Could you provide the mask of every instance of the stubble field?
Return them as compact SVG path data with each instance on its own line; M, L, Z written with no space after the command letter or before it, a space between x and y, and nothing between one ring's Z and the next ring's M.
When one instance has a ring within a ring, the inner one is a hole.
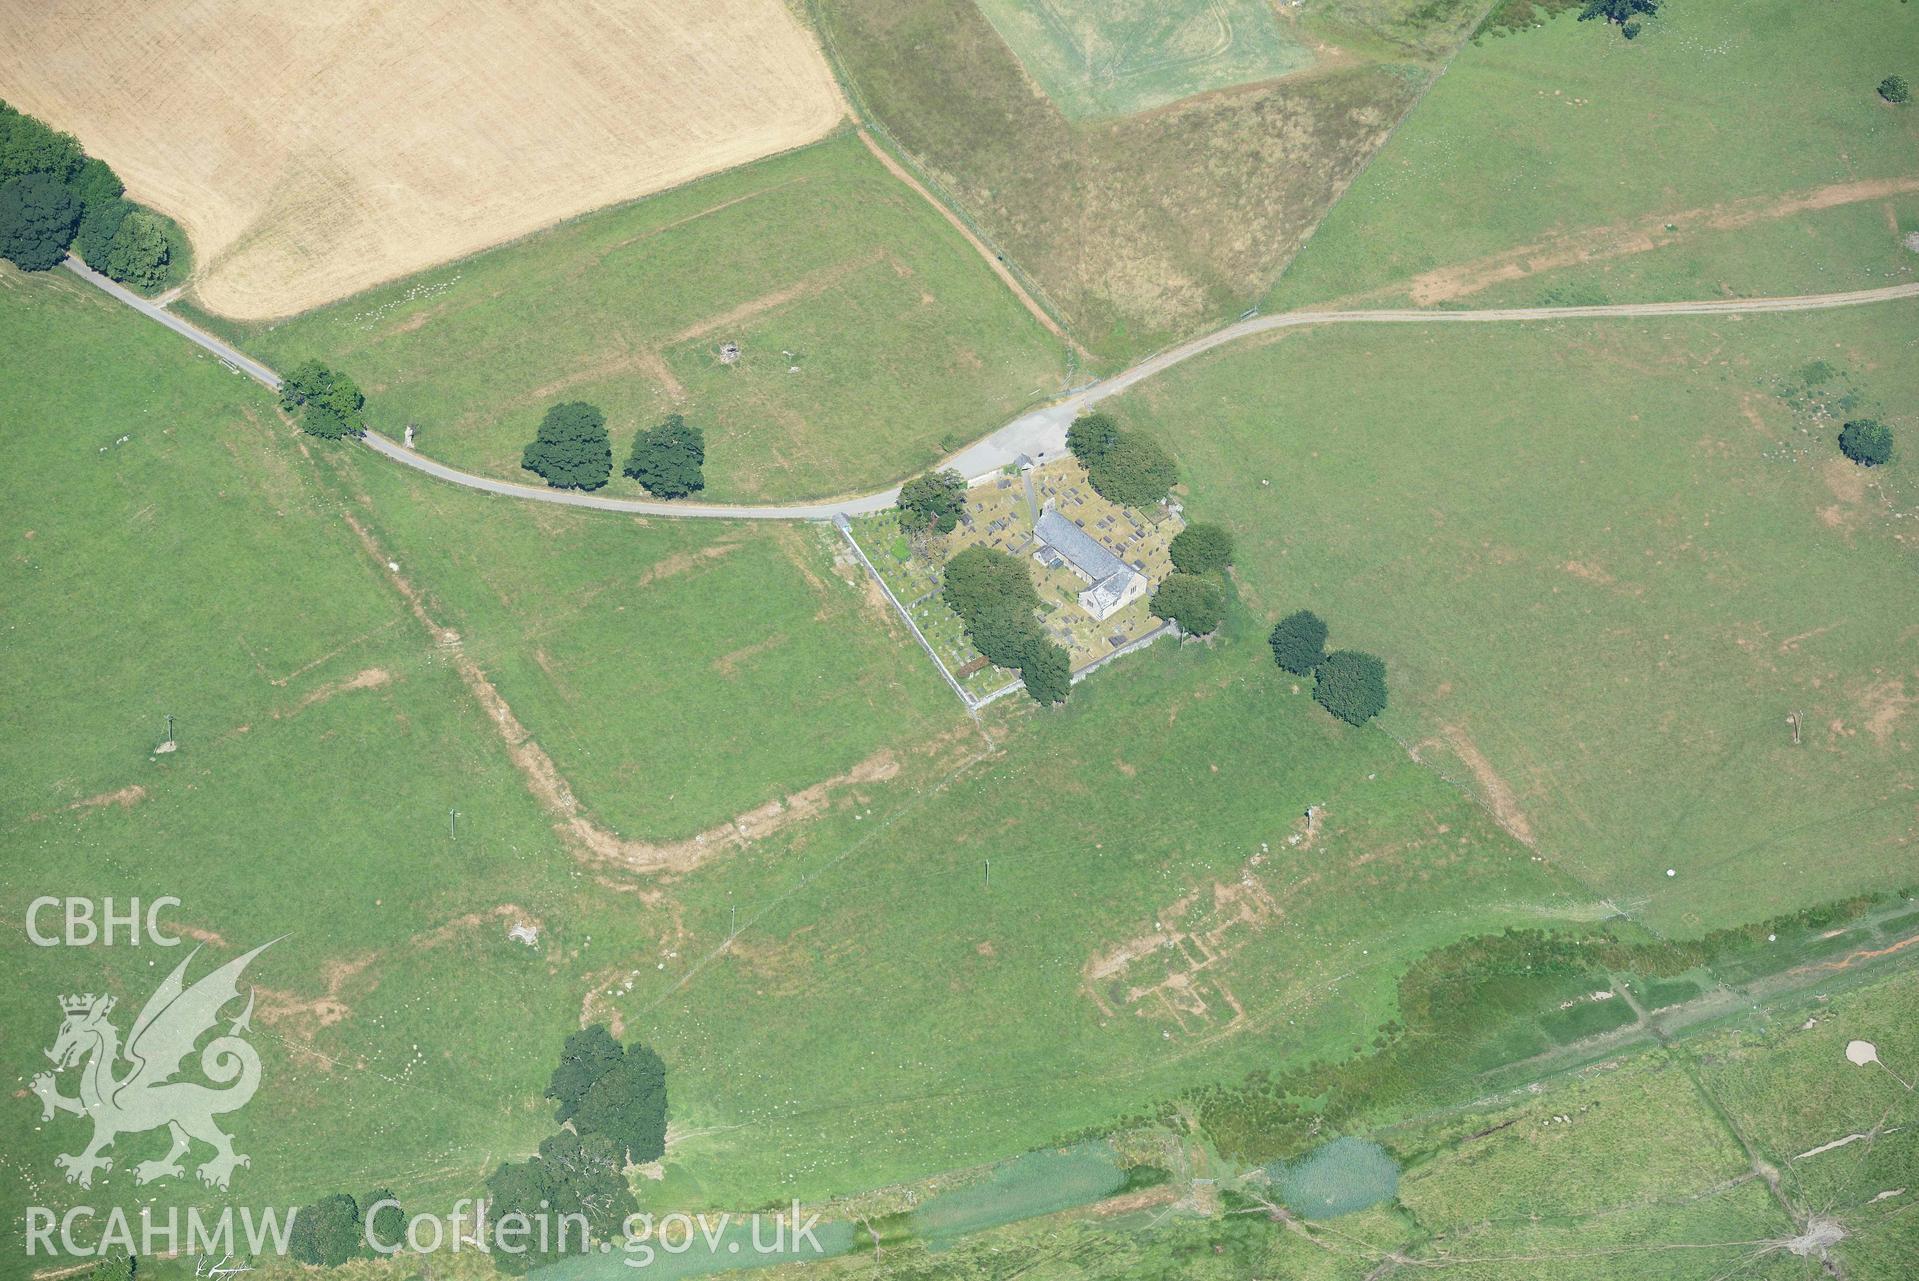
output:
M207 309L245 319L287 315L608 204L632 198L818 139L840 120L843 105L816 44L780 0L723 0L694 6L662 0L573 0L532 10L512 5L351 3L311 9L252 0L169 0L103 16L96 5L0 5L0 96L70 132L122 174L132 196L175 217L191 234L199 269L193 288Z

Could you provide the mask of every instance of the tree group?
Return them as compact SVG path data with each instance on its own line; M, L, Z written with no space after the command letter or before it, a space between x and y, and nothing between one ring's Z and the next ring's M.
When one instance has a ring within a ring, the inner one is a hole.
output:
M58 266L71 247L96 272L149 291L165 284L173 272L175 234L168 221L124 198L124 185L105 162L86 156L74 139L0 102L0 256L31 272Z
M1225 617L1226 595L1222 574L1231 565L1234 547L1231 532L1216 524L1196 522L1185 527L1172 539L1168 553L1175 569L1159 584L1149 605L1155 616L1175 622L1184 634L1204 637L1217 629Z
M955 611L974 646L995 666L1019 670L1028 693L1040 703L1063 702L1070 688L1070 654L1046 638L1035 617L1039 600L1027 568L1020 559L995 549L977 546L965 549L945 564L941 598Z
M638 432L622 474L637 481L654 496L669 499L683 497L703 489L704 436L701 430L686 423L681 414L668 415L658 427Z
M1877 87L1878 94L1885 102L1895 105L1907 102L1910 97L1909 86L1903 77L1893 74L1886 77Z
M548 409L539 426L535 440L524 448L522 467L543 477L551 487L590 490L602 488L611 476L611 449L603 412L586 402L559 403Z
M944 534L955 528L963 511L968 487L964 478L956 471L948 469L922 475L906 482L902 487L897 503L900 526L909 534L927 531Z
M1327 626L1316 614L1302 610L1281 619L1268 638L1277 665L1294 675L1315 675L1314 699L1331 714L1352 725L1360 725L1383 711L1387 704L1386 668L1379 658L1361 651L1344 650L1326 653Z
M525 1161L502 1163L486 1180L491 1232L507 1231L509 1216L519 1216L536 1230L515 1234L511 1249L494 1249L494 1263L503 1271L518 1275L589 1249L588 1241L611 1242L638 1207L625 1178L625 1166L659 1159L663 1155L667 1122L665 1065L657 1054L638 1041L623 1048L601 1024L568 1036L543 1096L557 1101L556 1122L568 1127L540 1142L536 1155ZM584 1237L576 1228L581 1220L587 1225ZM536 1228L543 1222L550 1230L543 1236Z
M1109 414L1094 412L1079 417L1068 429L1066 440L1068 450L1086 469L1093 489L1109 501L1136 508L1146 508L1165 499L1178 478L1175 462L1154 440L1136 431L1121 429Z
M308 359L284 376L280 389L282 407L290 413L297 413L302 430L326 440L361 434L365 426L363 418L364 396L352 379L331 369L319 360Z
M376 1257L368 1238L384 1246L398 1246L404 1242L406 1218L397 1203L391 1191L380 1187L357 1200L347 1193L337 1193L296 1208L288 1234L286 1251L296 1262L333 1269L352 1260Z
M623 1164L654 1161L663 1155L666 1130L665 1064L653 1050L637 1041L623 1050L603 1025L595 1025L566 1038L560 1062L544 1095L559 1102L555 1122L571 1125L581 1135L604 1135L614 1146Z
M1659 0L1588 0L1579 16L1581 21L1600 19L1619 26L1628 39L1636 37L1640 30L1639 15L1653 15L1658 10Z

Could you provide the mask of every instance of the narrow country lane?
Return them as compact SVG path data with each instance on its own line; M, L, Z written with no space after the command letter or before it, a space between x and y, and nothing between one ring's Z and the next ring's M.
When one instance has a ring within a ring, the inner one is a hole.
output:
M1874 289L1819 295L1591 306L1453 310L1298 311L1245 319L1161 352L1132 367L1016 419L943 462L969 478L990 474L1024 455L1041 462L1063 452L1066 429L1081 412L1164 371L1211 350L1251 336L1288 328L1341 324L1461 324L1817 311L1919 297L1919 281ZM768 505L714 505L612 497L472 475L429 458L369 429L363 441L374 452L440 480L471 489L527 501L660 517L826 521L837 515L856 516L883 510L895 503L900 487L807 503ZM70 256L66 268L115 298L184 337L273 390L280 386L278 374L217 338L118 285Z

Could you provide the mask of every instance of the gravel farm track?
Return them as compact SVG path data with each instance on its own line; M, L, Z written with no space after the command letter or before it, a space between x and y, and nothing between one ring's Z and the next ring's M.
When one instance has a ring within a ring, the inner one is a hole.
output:
M986 475L1025 456L1040 461L1063 450L1066 430L1072 420L1092 406L1189 359L1244 338L1288 328L1343 324L1517 323L1547 321L1819 311L1919 297L1919 281L1880 288L1818 295L1588 306L1453 310L1296 311L1245 319L1170 348L1112 376L1079 389L1042 408L1023 415L945 460L942 464L970 478ZM470 474L441 464L369 428L362 440L371 450L432 477L467 488L528 501L660 517L821 521L882 511L896 501L900 487L806 503L767 505L709 505L611 497L535 486ZM238 371L277 391L281 379L271 369L195 326L118 285L69 256L67 268L121 302L192 341Z

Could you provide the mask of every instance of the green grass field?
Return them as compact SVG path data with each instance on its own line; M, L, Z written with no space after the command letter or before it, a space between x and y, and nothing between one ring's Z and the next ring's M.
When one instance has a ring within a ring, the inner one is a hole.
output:
M1919 18L1899 4L1858 3L1824 8L1780 0L1693 0L1664 6L1635 41L1567 12L1531 30L1481 38L1466 47L1293 261L1264 304L1273 310L1360 296L1473 306L1837 291L1913 279L1919 260L1899 242L1919 227L1919 111L1886 107L1873 88L1914 45Z
M823 533L679 527L512 507L424 482L291 433L260 390L63 276L4 279L10 394L32 424L8 502L17 535L6 687L21 728L6 758L9 902L46 892L178 897L215 955L288 933L259 968L269 1084L236 1135L255 1160L244 1195L295 1200L384 1180L418 1202L449 1200L546 1130L538 1092L561 1034L585 1016L617 1019L672 1062L674 1119L687 1133L657 1198L698 1206L847 1191L1004 1156L1161 1095L1191 1077L1363 1044L1389 1009L1392 976L1407 958L1482 925L1595 909L1383 735L1342 729L1270 671L1257 636L1134 656L1053 716L1008 709L982 735L966 725L919 655L839 572ZM898 767L835 789L799 820L667 876L632 872L559 839L462 664L478 670L545 750L590 817L623 833L685 833L887 750ZM128 1002L144 997L149 960L36 949L10 932L6 1027L50 1039L54 993L106 982ZM78 1142L71 1126L25 1134L3 1176L19 1203L71 1204L50 1159ZM729 635L707 617L729 591L758 599ZM150 1153L133 1140L95 1198L127 1196L125 1165ZM1194 941L1129 956L1159 921ZM1327 815L1310 845L1289 844L1312 802ZM179 716L179 750L157 755L166 712ZM521 919L541 926L537 950L506 939Z
M365 498L384 547L429 590L434 620L461 633L463 645L552 758L587 811L628 839L681 840L853 770L870 769L953 731L965 718L885 602L877 600L828 527L642 520L494 499L446 486L367 455L355 455L339 478L348 493Z
M316 355L357 376L368 393L371 421L391 435L415 421L420 451L469 470L524 480L519 457L547 406L583 398L606 410L614 446L613 492L641 492L618 473L635 431L677 411L706 432L708 498L774 500L853 492L897 479L991 429L1062 384L1064 353L935 209L884 170L851 133L598 214L268 327L218 326L276 368ZM718 359L725 342L740 344L737 363Z
M1063 113L1073 120L1132 114L1199 93L1284 75L1311 64L1311 53L1285 29L1272 8L1258 0L1210 0L1170 5L1124 0L1120 3L1094 3L1089 0L983 0L980 9Z
M1102 365L1118 365L1237 315L1265 295L1298 245L1416 97L1437 63L1478 15L1464 0L1344 0L1306 13L1259 3L1093 4L1075 0L991 0L979 6L932 0L835 0L812 5L813 17L852 97L1023 276ZM1134 40L1181 19L1194 40L1229 25L1235 43L1215 59L1121 75ZM1120 118L1079 118L1147 102L1154 95L1209 87L1212 72L1244 77L1236 61L1242 48L1274 66L1282 44L1314 50L1315 65L1285 78L1198 93ZM1050 13L1059 20L1042 28L1025 21Z
M971 740L912 779L873 788L867 807L825 815L787 849L771 841L686 880L688 942L675 957L635 955L630 988L605 1002L687 1067L684 1120L700 1134L672 1157L666 1187L689 1199L845 1192L1044 1144L1199 1081L1361 1048L1391 1012L1394 979L1410 958L1470 930L1594 913L1594 905L1379 732L1345 730L1270 670L1260 637L1237 636L1212 648L1162 645L1106 669L1056 714L1029 713L1015 701L990 726L998 751ZM1298 844L1308 804L1326 807L1321 831ZM723 950L730 904L739 906L740 936Z
M1912 437L1919 312L1905 302L1811 316L1484 326L1329 328L1220 352L1145 385L1118 404L1123 418L1157 432L1180 453L1193 519L1225 521L1240 539L1237 575L1245 602L1267 619L1308 606L1330 621L1333 643L1383 655L1393 691L1384 723L1423 762L1473 789L1548 858L1656 929L1685 934L1912 877L1918 654L1908 606L1919 496L1909 461L1868 473L1837 454L1835 416L1878 415Z
M0 1006L19 1090L59 1027L58 993L108 989L122 1001L121 1029L184 948L39 949L24 936L26 902L39 894L182 899L167 921L214 941L194 969L284 934L249 974L260 987L257 1028L268 1084L232 1129L253 1164L234 1191L252 1198L304 1197L384 1171L430 1196L467 1188L486 1155L536 1140L540 1118L518 1102L538 1092L548 1045L575 1021L566 980L502 932L520 912L565 936L572 866L481 715L311 476L298 444L261 390L61 272L30 279L0 271L0 317L15 462L6 485L8 640L0 671L10 728L0 752L7 985ZM23 1205L131 1204L131 1165L164 1149L163 1135L124 1141L109 1181L88 1193L60 1182L52 1154L79 1150L86 1126L70 1117L43 1127L32 1099L13 1099L0 1178L10 1235ZM143 1189L174 1205L199 1198L192 1181ZM168 712L176 716L177 751L160 754ZM460 811L458 840L448 837L448 808Z
M1008 711L985 738L968 730L942 686L805 533L671 527L490 504L294 436L258 389L66 278L5 278L15 397L35 425L9 501L19 545L6 685L23 727L6 759L11 901L42 890L180 895L186 923L221 936L215 952L291 932L262 970L271 1087L238 1135L260 1170L247 1195L300 1198L386 1179L415 1199L449 1198L544 1132L538 1092L559 1035L590 1011L657 1045L673 1065L674 1119L689 1132L661 1196L714 1205L850 1190L1007 1155L1206 1074L1365 1042L1404 959L1472 927L1590 906L1385 736L1340 728L1270 672L1257 637L1135 656L1054 716ZM834 792L812 817L666 879L587 861L561 843L458 667L474 662L541 742L593 817L624 830L686 832L889 747L899 770ZM147 979L90 955L39 951L11 932L6 1026L50 1038L51 994L107 979L134 1001ZM5 1176L22 1200L73 1197L50 1165L74 1134L53 1126L28 1138ZM1095 983L1084 967L1153 932L1156 918L1200 941L1164 957L1149 947ZM726 636L695 607L732 591L763 601ZM1328 816L1309 847L1288 844L1311 802ZM180 750L154 757L166 711L179 715ZM542 925L538 951L505 939L520 918Z

